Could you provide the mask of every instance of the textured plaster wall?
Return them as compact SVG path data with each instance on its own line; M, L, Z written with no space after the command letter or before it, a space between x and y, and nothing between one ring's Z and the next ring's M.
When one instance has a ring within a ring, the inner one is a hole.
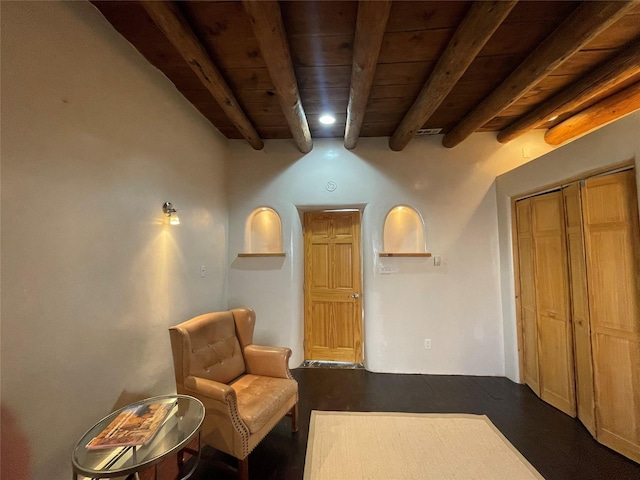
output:
M522 158L522 146L528 146L535 157L550 150L541 140L541 132L534 132L508 145L500 145L492 134L476 134L455 149L445 149L440 145L441 137L415 139L403 152L390 152L385 138L362 138L353 152L344 149L341 139L314 140L313 150L303 157L289 141L267 141L264 151L254 151L243 142L230 141L229 202L229 307L244 305L253 307L258 314L256 340L290 346L294 351L292 366L303 361L303 242L300 211L313 209L355 207L362 209L362 240L365 364L368 369L380 372L396 372L500 375L504 373L503 324L501 302L496 200L494 182L496 176L527 161ZM442 256L443 265L436 268L430 258L381 258L384 219L389 210L399 204L406 204L419 211L425 221L427 250ZM236 258L244 249L245 219L259 206L273 207L282 217L285 258ZM391 266L397 273L381 274L381 265ZM424 350L424 338L432 338L432 350ZM327 182L335 182L337 187L333 192L326 189Z
M71 454L75 441L94 423L116 407L142 397L176 391L167 327L200 313L226 307L227 208L225 187L226 141L175 89L171 83L151 66L106 22L91 4L82 2L1 2L2 13L2 178L1 360L2 404L2 480L71 478ZM178 208L182 225L170 228L161 214L161 205L168 199ZM206 277L200 279L200 265L206 266Z

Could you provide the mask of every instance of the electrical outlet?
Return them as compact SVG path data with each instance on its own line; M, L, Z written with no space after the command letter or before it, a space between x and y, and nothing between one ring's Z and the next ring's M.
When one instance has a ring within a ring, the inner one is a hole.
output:
M426 350L430 350L432 347L432 340L428 338L424 340L424 347Z
M200 277L203 278L206 276L206 272L205 265L202 265L200 268Z

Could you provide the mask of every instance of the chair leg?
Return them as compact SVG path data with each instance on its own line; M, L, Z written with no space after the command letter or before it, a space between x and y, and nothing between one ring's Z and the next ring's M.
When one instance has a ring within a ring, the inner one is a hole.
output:
M298 404L296 403L292 409L291 412L291 422L292 432L294 433L298 432Z
M249 478L249 456L248 456L243 459L238 459L238 479L241 480L248 480Z

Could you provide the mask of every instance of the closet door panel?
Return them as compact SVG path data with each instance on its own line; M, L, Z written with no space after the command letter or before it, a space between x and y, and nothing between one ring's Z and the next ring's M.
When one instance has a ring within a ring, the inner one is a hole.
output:
M555 316L566 320L568 313L567 282L565 259L565 248L563 239L559 236L538 236L535 240L537 300L539 310L551 313Z
M638 364L638 352L639 344L636 339L625 338L615 334L610 335L602 332L597 332L594 347L596 353L597 391L597 437L599 441L640 462L640 432L638 428L638 408L640 401L638 394L638 385L640 385L640 369L636 368L630 372L627 367L634 363Z
M574 392L573 385L569 383L570 373L573 369L573 365L569 363L570 356L567 350L567 342L566 321L542 314L539 317L539 345L541 388L541 397L550 404L570 415L575 416Z
M568 256L571 305L571 314L574 339L574 349L576 384L576 393L577 415L591 434L595 436L595 408L590 324L586 274L586 266L582 222L582 212L579 183L575 183L563 189L563 193L565 209L565 220Z
M530 386L535 393L540 397L539 374L538 370L537 331L537 320L535 310L523 309L523 320L525 344L524 350L525 360L525 383Z
M541 398L571 416L576 416L572 334L569 313L569 299L563 200L561 192L552 192L533 198L531 202L535 261L536 303L538 335L538 352Z
M598 327L605 327L630 332L637 332L638 328L636 315L637 305L635 287L635 277L632 240L630 234L622 224L603 224L597 225L591 224L589 241L592 270L589 279L590 289L594 298L591 308Z
M634 171L628 171L587 180L582 194L587 258L587 271L593 347L597 434L598 440L634 460L640 461L640 337L639 292L640 234Z
M534 258L531 222L531 199L527 199L516 202L516 212L518 244L520 294L521 315L523 340L524 370L524 381L539 397L540 393L538 363L538 336L537 327Z

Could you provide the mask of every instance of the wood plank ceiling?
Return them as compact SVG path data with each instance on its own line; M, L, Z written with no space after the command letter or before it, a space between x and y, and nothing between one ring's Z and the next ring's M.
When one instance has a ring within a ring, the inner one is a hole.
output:
M118 31L173 82L179 91L230 140L244 138L256 149L262 148L264 139L292 139L303 154L311 150L313 138L344 137L346 148L355 148L359 137L390 137L390 148L401 151L421 129L438 129L445 147L453 148L475 131L496 132L497 141L505 143L534 128L548 129L546 139L556 145L640 108L640 0L628 1L396 1L386 0L336 1L278 1L247 0L162 2L96 1L92 2ZM338 120L331 126L321 124L318 117L329 112Z

